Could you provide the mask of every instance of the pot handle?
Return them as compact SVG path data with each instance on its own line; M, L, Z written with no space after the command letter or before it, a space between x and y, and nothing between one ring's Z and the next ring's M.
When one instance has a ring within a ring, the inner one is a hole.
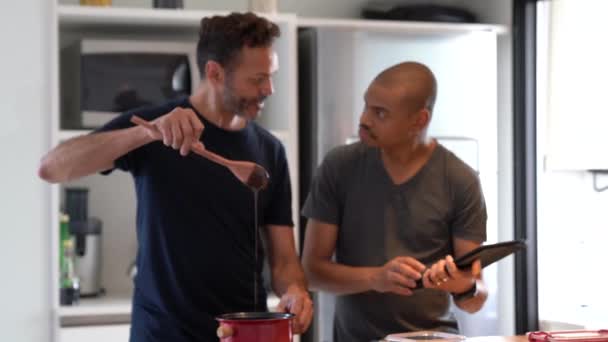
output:
M221 339L223 338L227 338L231 336L233 336L234 332L233 328L227 325L222 325L221 323L216 332L218 337Z

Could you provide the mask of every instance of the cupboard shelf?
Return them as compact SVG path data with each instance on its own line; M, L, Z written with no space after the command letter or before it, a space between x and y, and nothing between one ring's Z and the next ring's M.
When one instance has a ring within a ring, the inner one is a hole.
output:
M202 17L220 14L226 14L228 12L179 9L129 8L123 7L101 7L70 5L58 5L59 22L61 26L76 29L80 28L105 26L113 27L122 25L132 27L165 27L198 28ZM473 23L447 23L385 20L353 19L335 19L308 17L297 17L290 13L264 15L275 22L285 22L296 20L298 27L330 28L372 32L408 32L414 34L459 34L479 31L500 34L508 33L506 26L500 25Z
M71 306L60 306L57 311L61 326L81 326L92 325L115 324L126 324L130 323L131 307L131 294L110 294L95 298L83 298L77 305ZM269 293L267 301L268 308L271 310L277 306L280 300L276 295Z
M65 27L76 28L97 27L104 26L113 27L123 25L133 27L177 27L198 29L202 17L226 14L229 12L180 9L129 8L125 7L102 7L71 5L58 5L58 17L61 26ZM264 15L268 18L277 22L284 22L292 20L296 17L291 14L277 14L273 15Z
M500 25L469 23L448 23L428 22L404 21L382 20L356 19L337 19L315 18L297 18L297 26L304 28L328 28L367 32L404 33L410 33L415 35L426 34L443 34L447 35L454 34L460 34L474 32L493 32L497 34L505 34L509 30L504 26Z
M131 314L131 294L115 294L113 295L109 294L96 298L81 298L80 302L76 305L70 306L60 306L57 310L60 317L69 317L92 316L108 315Z

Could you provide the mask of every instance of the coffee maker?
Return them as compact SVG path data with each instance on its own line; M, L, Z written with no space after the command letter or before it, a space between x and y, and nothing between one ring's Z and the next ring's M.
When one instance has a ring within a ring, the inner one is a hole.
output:
M101 285L102 247L102 222L98 218L88 217L88 189L84 188L66 188L66 211L69 217L69 230L74 239L75 252L74 253L75 258L74 265L75 273L79 279L80 283L80 297L92 297L101 295L104 291Z

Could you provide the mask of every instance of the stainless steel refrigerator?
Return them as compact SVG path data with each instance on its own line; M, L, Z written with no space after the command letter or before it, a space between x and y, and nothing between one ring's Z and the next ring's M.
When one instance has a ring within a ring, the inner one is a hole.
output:
M488 243L498 242L499 238L497 227L497 160L497 98L496 34L474 34L434 35L422 36L381 32L366 32L327 27L299 28L298 37L299 71L299 108L300 204L304 204L315 170L327 152L337 146L355 141L365 88L377 73L389 66L405 60L415 60L427 64L436 74L439 85L439 93L429 133L479 172L490 218L488 222ZM509 276L505 277L499 272L511 272L505 264L484 268L484 278L492 293L482 311L472 316L455 310L462 332L470 336L495 335L505 331L504 322L514 318L505 315L513 310L512 300L501 298L509 295ZM301 341L331 342L335 299L329 293L315 292L313 298L315 305L315 314L312 326ZM300 242L304 241L306 220L301 217Z

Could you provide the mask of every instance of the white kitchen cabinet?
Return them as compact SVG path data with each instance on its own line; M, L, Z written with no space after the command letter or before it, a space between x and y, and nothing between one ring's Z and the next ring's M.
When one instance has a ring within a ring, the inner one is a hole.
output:
M51 186L50 198L51 240L49 263L52 268L52 295L54 341L127 341L128 335L132 282L126 271L137 253L136 229L135 225L136 203L133 183L130 174L118 171L109 176L93 175L65 184ZM184 41L196 44L201 18L222 13L208 11L113 7L95 7L72 5L60 1L53 4L52 20L53 30L50 44L51 72L51 100L51 145L54 146L67 139L91 132L86 130L70 130L62 126L60 75L60 49L82 38L131 39L149 39L165 41ZM59 212L65 187L85 187L89 189L89 216L100 218L103 223L102 250L102 284L107 294L99 298L82 300L78 306L64 307L59 305L59 273L57 260L59 240ZM279 58L280 69L274 77L275 94L268 99L259 123L273 133L285 145L292 184L294 222L298 223L299 213L297 138L296 21L295 15L281 14L268 16L281 28L281 35L275 45ZM276 305L276 297L269 299L269 305ZM297 240L299 235L297 225L294 232ZM112 317L112 325L108 325L107 317Z
M280 69L275 78L275 94L268 101L260 122L281 140L286 147L292 184L294 222L299 223L297 76L297 28L316 28L337 39L321 42L335 49L335 65L324 73L327 100L347 99L342 103L324 103L328 108L334 105L344 114L356 115L360 109L363 90L373 75L388 64L407 58L420 60L428 64L440 74L440 99L431 133L443 136L455 135L482 139L481 158L495 153L496 103L496 35L505 31L501 26L477 24L402 23L362 20L303 19L287 14L269 16L281 26L282 34L276 45L279 56ZM132 183L128 174L118 172L110 177L94 175L71 184L90 187L89 211L91 216L100 217L104 222L104 255L102 277L109 295L97 300L82 301L80 307L64 308L58 306L58 272L55 257L58 253L58 232L53 223L51 246L53 274L53 302L56 326L55 341L94 340L99 336L107 341L127 340L128 324L60 328L62 318L84 317L102 311L109 315L129 312L131 284L125 270L136 253L135 226L135 202ZM118 36L126 38L151 37L155 39L187 39L195 41L200 18L216 13L206 11L84 7L69 5L55 5L53 18L56 29L51 40L52 84L59 84L59 50L61 46L82 37L111 38ZM59 89L52 87L51 134L53 144L88 131L64 130L60 124ZM489 201L495 201L495 161L479 166L487 177L484 185ZM51 222L59 222L58 211L60 207L62 186L53 186L51 193ZM462 120L448 126L442 126L442 117L457 116ZM469 125L472 116L481 118L482 122L477 125ZM395 47L406 53L395 54ZM492 130L482 130L489 125L494 126ZM468 81L464 84L457 83L464 78ZM118 297L118 306L113 302ZM296 228L296 241L299 235Z
M130 324L118 324L116 325L88 326L60 328L59 339L60 342L97 342L120 341L129 341Z
M608 2L596 0L588 2L588 6L582 6L576 1L561 1L551 2L548 13L551 22L542 32L545 36L538 38L542 42L547 41L547 46L538 49L539 81L539 91L547 92L538 94L539 107L547 111L546 122L538 123L547 127L547 144L545 164L546 170L567 171L608 170L608 155L605 150L608 145L608 135L605 130L608 125L608 116L601 100L605 95L605 81L608 77L608 48L600 42L605 41L605 31L597 25L605 20L603 15L608 7Z

